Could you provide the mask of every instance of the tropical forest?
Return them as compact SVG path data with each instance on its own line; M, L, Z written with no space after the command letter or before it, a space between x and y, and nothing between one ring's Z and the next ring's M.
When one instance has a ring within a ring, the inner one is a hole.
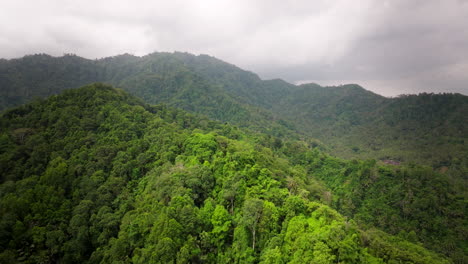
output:
M208 55L196 55L180 52L157 52L142 56L126 54L92 60L72 54L56 57L45 54L28 55L18 59L0 59L0 263L273 263L315 263L468 264L468 96L457 93L423 93L384 97L355 84L323 86L314 83L292 84L280 79L263 80L256 74Z

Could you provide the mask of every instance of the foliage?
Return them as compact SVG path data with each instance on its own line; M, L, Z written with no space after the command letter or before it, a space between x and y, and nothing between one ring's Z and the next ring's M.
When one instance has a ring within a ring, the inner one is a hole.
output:
M467 209L466 204L466 180L439 172L429 167L417 165L403 166L392 166L372 160L362 161L355 160L349 161L341 160L316 151L297 152L294 160L307 168L308 172L314 177L321 180L331 190L330 205L346 216L353 219L362 227L375 227L394 235L416 243L421 243L427 247L450 256L457 263L462 263L466 261L466 252L467 246L465 237L468 233Z
M261 80L257 75L240 69L235 66L206 55L195 56L187 53L166 53L162 52L139 57L126 54L97 60L88 60L72 55L56 58L42 54L11 60L0 60L0 110L19 105L38 97L43 97L58 93L65 89L78 87L93 82L105 82L118 86L152 104L164 103L168 105L204 115L217 120L282 138L293 139L301 138L318 143L317 139L325 145L329 153L344 158L391 160L399 162L415 162L466 176L468 131L466 119L468 115L468 97L458 94L433 94L405 95L394 98L382 97L353 84L334 87L322 87L315 84L293 85L281 80ZM17 131L20 138L22 133Z
M62 94L6 111L0 118L0 213L0 262L15 263L294 263L451 263L447 259L404 239L373 229L368 230L366 224L373 225L373 221L358 224L331 208L343 194L338 191L335 197L318 179L322 180L335 191L335 186L322 176L337 164L353 171L352 164L330 158L316 150L310 151L302 142L286 141L269 146L263 135L241 130L161 105L150 106L120 90L101 84L94 84L78 89L68 90ZM448 199L448 206L457 206ZM347 214L346 208L336 207Z

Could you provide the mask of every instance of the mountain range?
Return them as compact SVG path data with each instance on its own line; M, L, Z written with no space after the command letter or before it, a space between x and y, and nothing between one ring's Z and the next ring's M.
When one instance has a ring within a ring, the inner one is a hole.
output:
M373 93L355 84L324 88L316 84L294 85L281 80L261 80L257 75L207 55L196 56L186 53L154 53L141 57L126 54L97 60L89 60L73 55L57 57L41 54L10 60L0 60L0 256L1 263L466 263L468 254L466 213L468 162L467 135L468 97L460 94L418 94L387 98Z
M277 136L314 139L312 144L322 144L332 154L342 158L375 158L379 160L394 160L398 162L415 162L430 165L438 168L449 167L454 158L459 159L467 151L468 97L460 94L432 94L404 95L394 98L388 98L372 93L355 84L332 87L324 87L314 84L294 85L281 80L262 80L256 75L210 56L175 53L155 53L140 57L126 54L97 60L89 60L73 55L54 57L45 54L28 56L18 59L0 61L0 109L16 106L36 98L43 98L70 88L75 88L94 82L104 82L121 88L151 104L163 103L194 113L203 114L213 119Z

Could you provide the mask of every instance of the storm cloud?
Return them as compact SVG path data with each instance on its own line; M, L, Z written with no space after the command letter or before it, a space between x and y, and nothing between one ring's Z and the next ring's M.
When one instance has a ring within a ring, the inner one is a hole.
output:
M245 0L231 1L208 0L192 1L97 1L85 1L53 0L46 1L5 0L0 3L0 58L14 58L36 53L46 53L58 56L68 52L92 59L126 53L142 55L156 51L185 51L197 54L208 54L257 73L263 78L282 78L292 83L314 82L325 85L357 83L374 92L388 96L406 93L433 92L456 92L468 95L468 1L456 0L374 1L370 0L302 1L249 1Z

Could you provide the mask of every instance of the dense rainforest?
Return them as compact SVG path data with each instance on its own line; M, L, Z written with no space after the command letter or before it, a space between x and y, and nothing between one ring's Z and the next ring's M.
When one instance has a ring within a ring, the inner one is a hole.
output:
M96 60L89 60L71 54L60 57L53 57L43 54L27 56L19 59L0 60L0 110L25 103L35 98L43 98L69 88L76 88L92 82L105 82L121 88L151 104L162 103L194 113L203 114L210 118L281 138L314 139L315 144L327 148L327 152L342 158L389 160L408 164L412 162L428 165L440 170L463 168L468 167L468 126L468 97L460 94L434 94L404 95L394 98L387 98L368 91L357 85L346 85L334 87L324 87L314 84L295 85L279 80L261 80L257 75L207 55L196 56L186 53L155 53L140 57L127 54Z
M212 57L158 54L143 58L123 56L90 62L72 55L59 58L40 56L26 57L19 61L0 61L2 92L13 98L15 93L3 87L19 87L17 101L3 101L18 104L33 97L61 93L2 111L0 119L0 263L466 263L468 259L466 204L466 156L465 147L466 125L463 121L467 98L460 95L426 95L401 97L396 100L383 98L354 86L332 88L297 86L293 93L337 93L338 99L355 90L364 96L351 98L366 101L366 97L378 98L381 117L370 114L354 120L353 113L364 113L369 105L344 104L342 110L331 107L317 112L310 106L311 119L330 114L323 124L338 118L344 122L358 122L350 131L359 131L366 120L414 132L393 141L399 144L420 133L430 133L413 147L440 136L441 143L433 142L443 152L452 145L449 162L442 159L448 153L434 153L437 162L446 162L437 167L413 163L392 165L377 160L342 159L329 155L334 150L301 132L300 125L305 115L290 119L282 118L297 111L290 107L281 117L267 102L275 98L242 97L245 79L215 73L200 66L201 60L213 61ZM139 99L123 90L99 83L77 89L61 90L94 80L93 74L106 74L105 79L119 82L126 91L132 86L148 93L148 98ZM139 69L133 64L142 60L161 68L157 74L143 66ZM188 70L172 70L184 59L194 59L197 63L184 62ZM45 82L22 77L25 71L25 67ZM219 79L232 83L232 93L226 93ZM44 67L23 66L27 60L34 64L43 59ZM271 89L281 90L281 81L258 81L262 83L274 82ZM418 107L431 112L431 118L421 117ZM153 64L153 56L167 57L166 61ZM223 102L218 113L211 113L217 102ZM322 133L343 123L317 129ZM252 88L252 93L267 94L266 90ZM367 148L355 147L355 153L366 152ZM283 96L283 105L292 98L290 94ZM189 113L174 106L207 115ZM403 104L411 107L412 111L403 111ZM60 64L53 71L50 61ZM415 153L405 157L423 158ZM151 105L147 101L168 103ZM152 76L138 78L138 73ZM422 155L434 147L427 146ZM114 65L113 70L101 65ZM221 71L232 66L218 67ZM66 71L75 77L67 78ZM392 131L383 136L392 137ZM265 100L254 104L253 100Z

